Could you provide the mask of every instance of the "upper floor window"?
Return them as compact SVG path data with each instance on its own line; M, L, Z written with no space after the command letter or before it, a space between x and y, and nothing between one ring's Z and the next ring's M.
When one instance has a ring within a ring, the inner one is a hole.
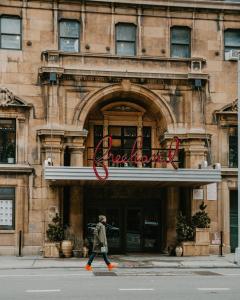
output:
M191 55L191 33L190 28L186 27L177 27L177 26L171 28L171 57L176 58L189 58Z
M0 187L0 230L14 230L15 228L15 190L14 188L6 187Z
M16 123L15 119L0 119L0 163L14 163L15 161L16 147Z
M225 31L225 39L224 37L225 45L225 53L231 50L237 49L235 50L240 50L240 30L238 29L229 29Z
M0 47L3 49L14 49L18 50L21 49L21 19L17 17L13 16L2 16L0 19L0 38L1 36L0 43Z
M61 20L59 26L60 30L59 39L59 44L60 50L66 51L69 52L79 52L79 48L80 40L79 41L80 33L80 25L78 21L70 20Z
M134 56L136 53L136 26L133 24L117 24L116 27L116 54L119 55Z
M229 132L229 167L232 168L237 168L238 166L238 139L237 128L236 126L234 127L230 127Z

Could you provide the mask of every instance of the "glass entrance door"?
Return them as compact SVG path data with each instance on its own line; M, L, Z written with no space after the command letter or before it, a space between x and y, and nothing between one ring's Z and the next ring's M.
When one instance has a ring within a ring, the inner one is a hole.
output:
M127 208L126 233L126 251L140 251L142 247L141 246L141 239L142 241L141 234L141 222L142 216L141 211L142 210L138 209L129 208L128 210Z

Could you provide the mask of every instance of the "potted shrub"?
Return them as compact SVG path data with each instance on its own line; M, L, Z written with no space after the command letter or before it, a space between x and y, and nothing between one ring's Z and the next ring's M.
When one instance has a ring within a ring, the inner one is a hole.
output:
M6 151L8 163L12 163L13 165L15 158L15 144L11 143L10 142L7 146Z
M210 245L209 236L209 229L211 220L205 210L207 206L203 201L199 207L200 211L197 212L192 216L191 221L187 222L186 217L180 213L177 221L176 228L178 244L182 246L183 254L185 256L196 256L209 255L209 243ZM176 252L181 250L177 249L176 248Z
M49 241L45 243L44 248L44 256L47 257L59 257L60 251L60 244L64 237L64 230L61 224L61 220L58 214L56 214L53 218L51 223L49 225L48 223L48 228L46 232L48 240Z
M185 251L186 254L186 248L184 251L184 247L191 248L193 242L194 234L193 228L190 223L189 225L188 223L186 217L182 215L182 212L180 212L177 217L176 229L177 237L177 245L175 249L175 252L176 256L182 256L183 252Z
M210 217L209 217L207 212L205 211L207 206L207 205L204 204L204 202L203 200L199 207L200 211L196 212L192 217L192 225L195 230L195 238L196 244L208 244L210 243L209 234L209 229L211 221Z

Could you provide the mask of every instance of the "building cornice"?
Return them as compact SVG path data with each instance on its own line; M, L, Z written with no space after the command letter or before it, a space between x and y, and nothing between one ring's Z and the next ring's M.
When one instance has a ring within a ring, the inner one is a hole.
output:
M85 10L87 13L86 6L96 5L113 6L111 5L118 6L138 8L160 8L166 8L174 10L191 10L195 11L199 10L204 11L208 11L225 12L225 11L236 12L240 11L240 2L233 1L215 0L183 0L185 1L175 0L170 1L162 0L132 0L130 4L128 0L87 0L84 2L85 6ZM71 4L73 4L75 9L77 3L81 7L83 2L84 1L77 0L32 0L28 1L27 8L36 9L52 9L54 6L54 9L64 10L64 5L68 6L67 10L71 10ZM17 1L13 2L8 0L1 0L0 6L20 8L25 7L22 0ZM80 7L79 11L83 11Z
M209 9L233 10L239 10L240 8L240 2L219 0L183 0L185 1L179 0L168 1L162 0L132 0L130 5L151 6L149 7L154 6L154 7L161 6L189 8L194 8L194 9L198 8ZM122 4L129 5L129 0L88 0L87 2L103 3L107 3Z

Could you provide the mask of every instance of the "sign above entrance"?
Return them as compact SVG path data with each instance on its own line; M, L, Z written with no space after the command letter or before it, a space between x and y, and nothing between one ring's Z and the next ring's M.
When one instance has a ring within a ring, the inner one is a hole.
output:
M144 149L142 145L142 137L138 136L135 140L131 149L125 149L122 151L120 151L124 149L114 149L113 144L112 135L107 135L100 140L95 149L93 160L93 169L96 176L98 180L104 181L108 179L109 175L109 165L113 164L117 166L126 165L131 164L136 167L140 165L155 163L162 163L171 164L174 169L178 169L178 160L175 159L178 157L180 141L178 137L174 137L170 144L170 147L166 149L159 149L153 154L151 149ZM98 167L102 168L104 172L104 175L101 175L98 171ZM105 145L109 145L106 148Z

